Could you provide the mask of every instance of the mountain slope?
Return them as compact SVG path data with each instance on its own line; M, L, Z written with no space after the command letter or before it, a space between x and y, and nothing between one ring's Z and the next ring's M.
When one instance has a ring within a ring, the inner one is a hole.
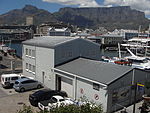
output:
M142 25L142 28L147 28L150 22L146 17L145 19L145 14L142 12L135 10L132 9L128 6L113 7L107 8L103 7L91 8L73 8L65 7L67 8L62 8L57 12L53 13L53 14L45 10L36 8L36 7L30 5L26 5L24 8L20 9L16 9L2 15L0 15L0 24L4 25L5 24L9 25L20 24L25 24L26 18L28 16L33 16L34 18L34 24L37 25L38 25L45 22L53 22L60 21L65 23L69 23L81 27L86 28L84 27L91 28L98 28L99 26L104 27L105 27L110 30L112 30L116 28L131 29L138 29L138 25Z
M132 9L128 6L121 6L123 7L119 7L103 8L63 8L58 11L60 12L55 13L56 17L60 21L61 21L84 27L85 26L89 26L94 28L100 26L115 28L136 28L140 25L142 25L150 22L149 21L146 17L145 19L145 13L135 10Z
M26 17L31 16L33 16L34 20L34 24L36 25L40 24L44 22L53 21L57 21L54 16L52 16L54 15L49 12L45 10L36 8L36 7L30 5L26 5L23 9L17 9L10 11L9 12L2 15L0 15L0 24L6 24L10 25L19 24L25 24L26 18Z

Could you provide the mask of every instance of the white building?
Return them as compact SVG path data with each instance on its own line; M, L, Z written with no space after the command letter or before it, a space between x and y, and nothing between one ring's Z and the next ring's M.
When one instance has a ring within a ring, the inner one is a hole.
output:
M49 28L48 29L48 35L51 36L70 36L71 34L71 30L68 28L57 28L51 27Z
M133 30L123 29L117 30L119 29L115 29L112 33L109 34L114 34L122 36L124 39L125 40L132 39L130 38L137 37L139 33L139 31L137 30Z
M100 46L90 41L80 38L52 37L48 37L41 37L29 40L23 42L23 74L33 77L42 82L46 86L52 89L63 90L67 92L69 96L75 99L79 99L81 97L86 96L88 100L93 101L97 103L101 103L103 106L105 112L109 113L116 110L121 108L121 106L126 106L132 104L134 100L134 90L131 86L137 83L145 84L145 82L150 82L150 77L149 73L139 69L135 69L128 66L124 66L106 63L99 61L100 57ZM137 92L137 99L140 99L144 92Z
M84 96L89 100L97 103L101 103L105 112L109 113L117 110L124 106L125 107L129 105L133 104L135 95L134 91L136 90L132 89L132 85L136 84L137 83L145 84L146 81L150 81L150 73L137 69L132 68L128 66L115 65L110 63L106 63L99 61L91 60L83 58L79 58L69 62L61 65L54 68L54 71L56 75L56 83L58 88L67 92L72 97L76 99L77 99ZM144 92L142 91L137 91L137 95L136 96L137 100L141 99Z
M40 81L48 87L52 89L56 89L55 76L52 69L56 66L69 61L78 57L85 57L87 58L100 60L100 47L99 45L87 40L81 38L77 38L58 36L60 37L52 36L54 37L48 36L42 36L44 37L40 37L29 40L23 42L23 57L22 55L23 61L23 74L26 75L33 77L38 80Z

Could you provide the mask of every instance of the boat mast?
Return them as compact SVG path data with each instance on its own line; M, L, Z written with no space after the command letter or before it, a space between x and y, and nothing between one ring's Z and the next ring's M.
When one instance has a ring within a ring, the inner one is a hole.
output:
M140 36L141 26L140 24L138 31L138 40ZM138 43L138 42L137 40L136 52L135 54L137 55Z
M145 57L147 56L147 52L148 42L147 40L146 44ZM149 25L148 32L147 39L150 38L149 36L150 30L150 23Z
M119 54L119 59L121 59L121 53L120 48L120 44L118 42L118 46Z

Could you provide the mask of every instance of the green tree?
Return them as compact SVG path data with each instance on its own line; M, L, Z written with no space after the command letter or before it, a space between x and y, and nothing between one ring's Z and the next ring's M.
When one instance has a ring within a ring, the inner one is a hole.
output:
M37 112L39 111L35 111L30 107L32 106L29 106L23 105L23 109L22 109L16 112L19 113L102 113L103 111L102 105L100 104L101 105L97 105L93 102L88 101L85 97L82 97L80 101L82 101L82 104L80 105L67 105L67 106L62 104L62 105L58 107L59 106L55 106L55 107L50 109L50 111L43 111Z

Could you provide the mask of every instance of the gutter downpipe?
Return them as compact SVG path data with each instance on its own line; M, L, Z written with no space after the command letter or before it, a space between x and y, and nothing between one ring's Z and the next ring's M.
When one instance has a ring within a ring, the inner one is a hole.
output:
M77 76L74 76L74 100L76 100L76 96L77 86Z

